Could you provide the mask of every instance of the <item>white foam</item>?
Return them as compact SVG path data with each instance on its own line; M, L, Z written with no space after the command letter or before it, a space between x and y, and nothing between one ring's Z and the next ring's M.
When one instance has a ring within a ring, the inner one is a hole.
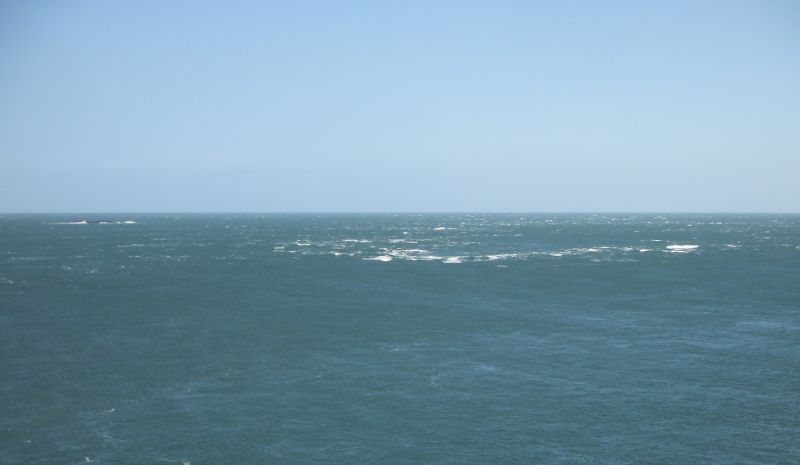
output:
M407 249L403 250L393 250L389 253L398 254L421 253L428 253L428 251L423 249Z
M682 253L693 251L699 247L698 245L690 245L686 244L688 245L670 245L665 248L671 252L675 252Z
M454 256L450 257L446 257L443 261L443 263L450 263L448 264L457 263L462 263L462 257L457 256Z
M421 255L419 256L408 257L408 259L413 261L417 260L426 261L430 261L441 260L445 258L446 257L434 255Z
M506 253L507 254L488 255L487 258L489 261L500 260L505 260L510 258L514 258L518 257L518 254Z
M385 262L392 261L393 257L386 255L381 255L383 256L369 257L365 257L364 260L384 261Z
M437 227L433 229L436 231L443 230L445 230L448 228L444 227Z
M383 249L384 252L394 258L413 261L426 261L439 260L445 258L441 256L431 255L428 250L420 249Z

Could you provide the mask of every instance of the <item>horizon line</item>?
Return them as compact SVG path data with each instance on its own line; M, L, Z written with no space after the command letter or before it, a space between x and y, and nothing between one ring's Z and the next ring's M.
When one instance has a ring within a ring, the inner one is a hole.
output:
M702 215L800 215L800 212L773 211L767 212L739 211L699 211L695 212L689 211L261 211L233 211L229 212L221 211L174 211L168 212L124 211L117 212L107 211L103 212L0 212L0 215L475 215L549 215Z

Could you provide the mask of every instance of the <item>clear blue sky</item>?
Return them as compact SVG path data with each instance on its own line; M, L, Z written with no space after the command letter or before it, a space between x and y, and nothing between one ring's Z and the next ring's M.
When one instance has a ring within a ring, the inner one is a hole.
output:
M0 2L0 212L448 212L800 212L800 1L469 2L465 1L212 2L12 1Z

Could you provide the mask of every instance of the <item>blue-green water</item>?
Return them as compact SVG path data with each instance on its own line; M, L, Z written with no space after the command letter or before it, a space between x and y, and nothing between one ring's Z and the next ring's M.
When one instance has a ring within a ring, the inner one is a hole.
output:
M512 463L583 464L800 464L800 216L670 215L33 215L0 217L0 463L51 464L103 463L246 464L471 464ZM69 224L76 220L110 220L112 224Z

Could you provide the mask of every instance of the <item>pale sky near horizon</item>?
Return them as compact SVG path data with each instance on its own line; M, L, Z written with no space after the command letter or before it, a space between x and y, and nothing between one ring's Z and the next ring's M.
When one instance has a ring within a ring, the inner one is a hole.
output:
M429 1L207 2L5 1L0 4L0 212L800 212L800 1L552 1Z

